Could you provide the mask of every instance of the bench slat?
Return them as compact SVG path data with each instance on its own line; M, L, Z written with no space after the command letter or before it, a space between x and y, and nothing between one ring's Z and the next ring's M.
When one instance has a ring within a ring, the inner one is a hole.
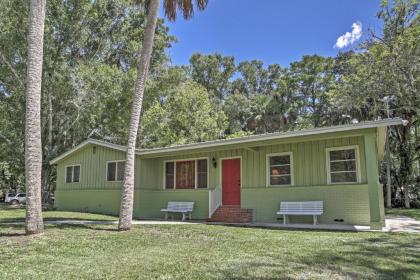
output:
M304 201L300 202L280 202L280 207L279 212L276 213L278 214L299 215L321 215L323 212L323 201Z
M175 202L171 201L169 202L168 202L167 206L165 209L161 209L162 212L190 212L192 211L194 206L194 202Z

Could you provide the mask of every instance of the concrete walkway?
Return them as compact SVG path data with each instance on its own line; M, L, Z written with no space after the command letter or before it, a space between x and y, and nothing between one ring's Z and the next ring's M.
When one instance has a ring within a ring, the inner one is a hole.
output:
M381 230L371 230L369 226L346 225L342 224L319 224L315 225L311 224L287 224L285 225L281 223L248 223L244 224L234 223L212 223L201 221L185 221L187 222L177 221L151 220L133 220L133 225L196 225L203 224L227 226L249 227L253 227L275 229L319 230L334 231L372 231L393 232L420 233L420 222L408 217L390 217L392 216L386 218L386 226ZM105 221L83 220L58 220L56 221L44 221L44 224L51 225L107 225L118 224L118 221ZM0 223L0 225L23 225L25 222L8 222L6 223Z
M387 216L385 221L386 225L385 229L389 232L403 232L416 233L420 233L420 221L418 221L412 218L407 217L395 216Z

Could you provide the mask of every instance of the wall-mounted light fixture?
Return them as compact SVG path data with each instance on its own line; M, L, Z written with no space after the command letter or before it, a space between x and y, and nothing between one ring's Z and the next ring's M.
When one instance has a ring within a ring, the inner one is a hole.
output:
M215 157L213 157L212 160L212 164L215 169L217 166L217 161Z

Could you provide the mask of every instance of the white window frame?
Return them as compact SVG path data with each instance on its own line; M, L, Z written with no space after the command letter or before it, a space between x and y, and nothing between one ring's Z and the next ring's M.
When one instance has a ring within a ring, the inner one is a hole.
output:
M274 153L266 154L266 186L269 187L287 187L294 186L294 177L293 156L293 152L283 152L279 153ZM270 182L270 157L277 156L284 156L287 155L290 157L290 172L291 182L290 184L280 185L271 185Z
M80 183L81 179L81 175L82 171L81 168L81 164L71 164L73 165L69 165L65 166L65 171L64 182L67 184ZM75 166L79 166L79 180L78 182L74 182L74 168ZM69 167L73 167L72 170L71 182L67 182L67 168Z
M109 161L106 161L106 165L105 180L108 182L123 182L123 180L117 180L118 175L118 164L116 163L121 162L125 162L127 160L113 160ZM108 180L108 165L109 163L113 163L115 162L116 164L115 170L116 174L115 172L115 178L116 180Z
M164 160L163 163L163 189L166 190L177 190L176 187L176 163L178 162L191 161L195 161L195 169L194 174L195 172L194 183L194 189L203 189L201 190L209 189L209 171L210 173L209 158L207 157L200 157L198 158L179 159L173 160ZM198 181L198 174L197 161L200 160L205 160L203 159L207 160L207 188L199 188L197 187ZM166 186L166 163L168 162L173 162L174 164L174 180L173 187L167 189ZM177 189L180 190L189 190L187 189Z
M343 146L326 148L326 161L327 169L326 167L327 173L327 183L331 185L350 184L361 184L360 160L359 145L352 145L350 146ZM355 150L355 154L356 160L355 158L356 164L356 177L357 181L355 182L332 182L331 180L330 159L330 153L331 151L350 150L350 149L354 149Z

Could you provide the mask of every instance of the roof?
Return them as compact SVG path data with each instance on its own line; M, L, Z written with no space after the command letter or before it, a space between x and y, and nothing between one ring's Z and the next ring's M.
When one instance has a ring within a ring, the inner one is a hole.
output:
M269 133L236 138L210 141L189 144L177 145L162 148L142 149L137 149L135 154L142 155L148 155L187 150L192 150L215 147L226 145L232 145L257 142L267 140L283 139L288 138L323 134L337 132L357 130L362 129L384 127L394 125L399 125L403 124L403 120L399 118L394 118L392 119L388 119L362 122L358 123L333 126L308 129L292 131ZM124 146L94 139L88 139L73 148L50 161L50 164L55 164L59 161L67 157L71 154L90 144L102 146L126 152L126 147Z

